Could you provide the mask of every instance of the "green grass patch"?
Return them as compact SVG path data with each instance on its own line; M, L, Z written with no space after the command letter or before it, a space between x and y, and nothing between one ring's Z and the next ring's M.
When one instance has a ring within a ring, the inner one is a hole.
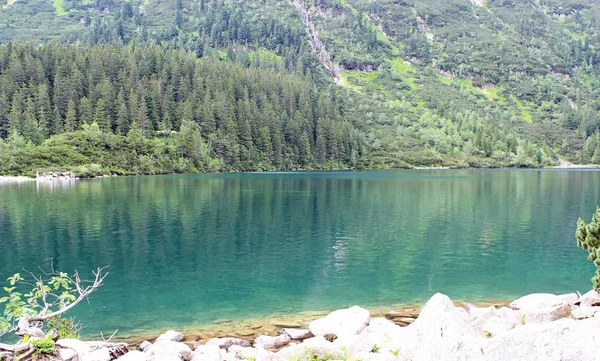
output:
M55 15L59 17L64 16L68 14L68 12L63 8L64 0L53 0L53 6L55 10Z

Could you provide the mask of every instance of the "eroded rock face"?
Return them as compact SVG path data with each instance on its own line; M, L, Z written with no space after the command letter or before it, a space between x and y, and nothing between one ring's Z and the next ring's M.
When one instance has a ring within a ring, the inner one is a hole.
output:
M524 323L545 323L550 322L569 316L571 312L571 307L567 301L562 297L550 294L537 293L539 294L530 294L512 302L509 306L514 310L519 311L519 314L523 316L524 320Z
M179 342L183 340L184 338L183 334L180 333L173 330L170 330L165 333L160 335L156 340L157 341L170 341Z
M480 360L483 356L481 345L472 326L467 323L457 312L451 300L446 296L438 293L429 300L421 312L419 318L411 325L406 328L406 334L400 343L399 359L405 359L415 361L425 361L436 360L455 361Z
M370 322L370 315L369 311L358 306L354 306L350 308L334 311L325 317L314 321L310 323L309 328L313 335L317 336L334 335L338 337L346 335L356 335L363 331Z
M226 338L217 338L209 340L206 344L207 345L215 345L222 349L228 350L231 346L236 345L244 347L249 347L252 345L247 341L242 339L230 337Z
M181 359L188 361L192 358L192 350L188 346L184 344L179 342L169 341L157 341L146 349L144 352L148 355L148 361L169 361L174 360L181 361Z
M600 319L595 318L581 321L566 319L544 324L527 324L490 339L484 350L486 357L485 361L567 361L598 360L600 353Z

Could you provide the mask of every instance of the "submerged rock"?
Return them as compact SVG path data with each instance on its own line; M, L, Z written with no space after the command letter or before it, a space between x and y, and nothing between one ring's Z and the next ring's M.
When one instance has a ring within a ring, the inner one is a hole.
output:
M311 332L316 336L323 336L332 334L338 337L345 335L356 335L363 331L370 322L370 315L369 311L358 306L354 306L350 308L334 311L325 317L311 322L309 326Z

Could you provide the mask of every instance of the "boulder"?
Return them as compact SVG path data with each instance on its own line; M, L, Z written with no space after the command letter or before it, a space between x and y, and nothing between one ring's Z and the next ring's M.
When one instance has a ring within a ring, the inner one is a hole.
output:
M434 360L457 361L469 361L480 360L483 356L481 346L473 328L459 315L451 300L446 296L438 293L428 301L415 322L406 328L406 332L399 345L397 351L399 360L426 361Z
M83 354L81 358L80 357L81 361L110 361L111 357L108 349L107 348L103 348L87 353Z
M118 358L119 361L146 361L147 359L147 354L143 352L139 351L131 351Z
M565 303L570 304L568 305L572 308L571 309L575 308L575 305L579 298L578 294L574 293L572 293L568 294L558 295L559 298Z
M309 328L313 335L318 336L322 336L332 334L338 337L345 335L356 335L363 331L370 322L370 312L358 306L354 306L350 308L334 311L325 317L314 321L310 323Z
M333 344L335 347L341 350L345 350L347 356L353 358L357 357L359 353L368 353L374 350L377 341L381 339L380 335L375 334L371 333L363 332L358 335L346 335L339 338L334 341Z
M144 341L140 344L139 349L139 350L144 351L153 344L148 341Z
M180 333L173 330L170 330L160 335L156 340L157 341L172 341L179 342L183 340L184 336Z
M312 337L314 336L310 330L294 328L284 328L280 330L283 335L283 333L289 335L292 340L301 340Z
M600 295L597 291L593 290L591 290L582 296L576 301L575 305L578 305L582 307L587 306L589 307L594 306L600 306Z
M521 325L521 321L517 312L507 307L503 307L499 309L492 308L486 313L482 313L477 317L473 317L469 319L470 325L475 329L476 335L486 337L495 336Z
M75 339L60 339L56 341L56 345L60 348L66 348L74 350L77 354L82 355L91 351L91 347L85 342Z
M60 360L65 361L80 361L80 355L74 350L70 348L60 348L58 351L59 357L60 355Z
M324 358L332 360L333 359L340 359L344 356L343 352L333 345L333 343L328 341L322 336L317 336L306 340L301 344L295 344L282 349L275 354L283 360L298 359L302 359L306 358L310 359L314 357L323 359Z
M247 341L242 339L230 337L226 337L228 338L215 338L210 340L205 344L208 345L213 345L217 346L222 349L228 350L231 346L236 345L244 347L249 347L252 345Z
M191 361L222 361L224 351L216 345L199 345L194 351L192 355Z
M272 349L277 349L289 344L292 339L288 334L284 333L276 337L261 335L255 339L255 345L259 345L265 348Z
M585 306L574 309L571 313L572 317L579 320L593 317L600 312L600 307L596 306Z
M517 310L523 318L524 323L544 323L554 321L569 316L571 312L571 306L562 297L551 294L545 294L540 293L536 294L531 294L514 301L509 305L513 310Z
M566 319L544 324L527 324L490 339L484 349L487 361L568 361L597 360L600 353L600 319L593 318L581 321Z
M148 356L148 361L168 361L175 360L179 361L182 359L188 361L192 358L192 350L186 345L182 343L171 341L157 341L149 347L144 351Z
M246 359L244 360L252 359L256 359L258 354L258 350L256 348L250 347L244 347L236 345L232 345L229 349L228 353L233 354L238 359ZM265 350L264 349L265 353L269 353Z

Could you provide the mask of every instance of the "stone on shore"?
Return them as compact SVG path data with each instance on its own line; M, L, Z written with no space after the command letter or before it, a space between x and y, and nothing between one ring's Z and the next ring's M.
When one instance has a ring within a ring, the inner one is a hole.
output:
M184 338L183 334L180 333L173 330L170 330L160 335L156 340L157 341L172 341L179 342L183 340Z
M294 344L280 350L277 355L284 360L310 358L314 356L321 358L334 359L339 359L343 358L344 354L341 350L334 346L332 342L327 341L322 335L304 340L302 344Z
M230 337L225 337L227 338L215 338L210 340L205 344L208 345L215 345L222 349L228 350L231 346L236 345L244 347L249 347L252 345L247 341L242 339Z
M314 336L310 330L295 328L283 328L282 330L281 328L281 333L285 333L285 334L289 335L292 340L301 340L312 337Z
M503 307L498 309L491 307L486 309L487 312L478 314L478 316L472 318L468 321L475 330L477 336L488 337L500 334L521 325L521 321L517 312L507 307Z
M65 348L74 350L77 354L82 355L90 352L91 348L86 342L75 339L60 339L56 341L56 345L60 347L61 348Z
M144 351L149 347L153 344L152 343L148 341L144 341L140 344L139 349L139 350Z
M110 361L111 357L108 349L106 348L102 348L97 350L83 354L81 358L81 361Z
M120 361L146 361L147 359L147 354L143 352L139 351L129 351L129 352L117 359Z
M543 324L527 324L490 339L484 350L486 357L485 361L569 361L598 360L600 353L600 319L595 318L581 321L566 319Z
M427 302L418 319L406 329L407 331L400 343L398 358L402 359L418 361L443 360L447 361L480 360L483 356L481 345L475 334L475 330L459 315L451 300L446 296L438 293Z
M600 307L596 306L583 306L585 307L580 307L573 310L571 314L573 318L580 320L583 319L595 317L595 315L599 313L600 311Z
M158 341L153 344L144 351L148 356L148 361L181 361L181 359L188 361L192 358L192 350L186 345L182 343L173 341Z
M582 307L589 306L587 307L596 306L600 306L600 295L597 291L593 290L591 290L579 298L575 304L580 306Z
M191 361L221 361L224 355L223 354L225 351L218 346L214 345L199 345L194 351L192 355Z
M310 323L309 328L313 335L317 336L334 335L338 337L346 335L356 335L363 331L370 322L370 315L369 311L358 306L354 306L350 308L338 310L331 313L325 317L314 321Z
M552 294L536 293L538 294L530 294L512 302L509 306L514 310L518 311L524 318L524 323L545 323L557 320L569 316L571 312L571 306L565 300L563 297Z
M255 345L263 347L269 349L278 349L290 343L292 339L288 334L284 333L276 337L261 335L255 339Z

